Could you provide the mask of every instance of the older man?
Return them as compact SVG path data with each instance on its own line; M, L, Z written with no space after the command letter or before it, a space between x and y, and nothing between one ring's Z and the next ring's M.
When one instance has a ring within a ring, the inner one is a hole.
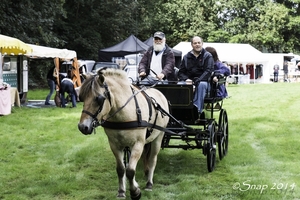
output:
M140 60L138 71L139 75L144 81L152 83L156 81L175 81L177 80L175 76L175 58L173 53L171 49L166 43L166 38L164 33L159 31L155 33L154 32L153 45L147 51L144 55L141 61Z

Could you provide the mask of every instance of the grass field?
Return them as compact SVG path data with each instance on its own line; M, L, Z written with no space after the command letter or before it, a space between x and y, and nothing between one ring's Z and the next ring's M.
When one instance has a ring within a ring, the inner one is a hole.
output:
M209 200L222 199L235 200L282 199L293 200L300 199L300 168L299 164L300 150L300 125L299 121L300 83L278 83L270 84L231 85L228 89L231 98L225 100L223 107L227 110L229 121L229 148L228 155L221 161L217 160L216 167L212 174L207 171L206 158L200 150L165 149L160 152L154 178L154 187L152 192L142 191L142 200ZM77 124L81 115L82 103L78 103L77 108L29 108L24 106L20 108L13 108L12 114L0 117L0 199L9 200L25 200L29 199L40 200L89 200L116 199L118 185L114 159L107 142L107 138L100 126L95 133L88 136L81 134L77 128ZM44 99L47 94L48 90L36 90L28 92L28 99ZM142 167L139 163L136 176L141 188L145 187L146 181L143 176ZM128 190L126 199L131 199Z

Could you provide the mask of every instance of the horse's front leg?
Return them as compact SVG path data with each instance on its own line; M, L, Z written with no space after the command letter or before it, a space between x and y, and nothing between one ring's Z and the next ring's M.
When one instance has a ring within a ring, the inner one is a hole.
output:
M119 185L117 198L121 198L122 199L126 197L125 192L126 194L126 183L125 170L125 166L123 162L123 154L124 156L123 150L118 150L115 148L111 148L115 157L116 161L116 169L118 177L118 181Z
M131 154L128 166L126 170L126 176L129 182L130 187L130 191L131 199L133 200L137 200L141 198L141 192L138 184L135 179L136 167L139 160L143 151L143 148L144 144L142 143L136 143L131 150Z

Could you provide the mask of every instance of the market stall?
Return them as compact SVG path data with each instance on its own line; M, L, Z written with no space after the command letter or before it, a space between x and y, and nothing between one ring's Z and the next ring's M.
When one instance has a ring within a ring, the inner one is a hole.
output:
M16 106L20 107L20 102L19 95L17 89L18 88L12 87L7 83L3 82L4 55L5 56L10 55L11 56L23 55L32 51L32 48L28 45L20 40L19 39L3 35L0 34L0 115L7 115L11 113L11 106Z

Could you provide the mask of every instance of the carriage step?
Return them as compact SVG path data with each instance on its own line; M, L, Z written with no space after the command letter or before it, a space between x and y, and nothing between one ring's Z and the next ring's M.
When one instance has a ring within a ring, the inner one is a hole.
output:
M208 120L206 119L197 119L195 122L196 125L206 125L208 122Z

